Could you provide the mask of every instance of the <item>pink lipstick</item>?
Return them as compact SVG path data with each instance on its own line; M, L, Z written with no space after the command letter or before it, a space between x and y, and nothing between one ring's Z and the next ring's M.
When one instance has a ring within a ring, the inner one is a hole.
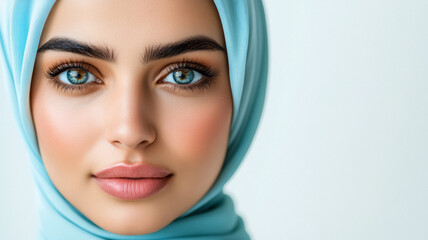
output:
M124 163L120 163L104 169L94 174L94 179L100 188L109 194L120 199L131 200L146 198L156 193L166 186L173 173L165 169L143 164L133 165L128 165Z

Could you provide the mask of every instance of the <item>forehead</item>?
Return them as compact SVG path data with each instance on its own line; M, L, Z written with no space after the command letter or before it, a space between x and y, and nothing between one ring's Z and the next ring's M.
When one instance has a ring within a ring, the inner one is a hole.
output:
M207 0L131 0L124 1L107 0L58 0L51 11L45 25L41 40L40 45L54 37L66 37L87 42L105 44L121 53L122 52L141 52L148 45L166 43L197 35L204 35L211 38L224 45L223 33L220 20L213 1Z

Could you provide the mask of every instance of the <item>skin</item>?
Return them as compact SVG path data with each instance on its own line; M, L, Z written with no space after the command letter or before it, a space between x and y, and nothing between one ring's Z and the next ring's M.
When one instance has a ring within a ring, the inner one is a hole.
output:
M48 16L39 47L54 37L62 37L98 46L106 46L114 52L116 60L112 62L62 51L49 50L38 53L33 74L30 97L32 114L42 158L49 176L60 193L76 208L98 226L113 233L127 235L148 234L162 229L197 203L215 182L224 160L232 115L232 99L228 75L227 55L225 51L215 50L210 51L204 50L189 52L144 63L141 58L147 48L154 45L165 44L195 36L207 36L225 48L224 39L220 19L212 1L189 0L159 0L155 1L131 0L124 1L104 0L59 0ZM123 200L107 194L96 184L92 176L95 172L121 162L128 164L143 163L170 170L174 175L164 188L152 196L136 200ZM216 76L210 79L211 83L208 88L187 90L173 83L159 82L168 75L168 65L190 59L216 71ZM56 86L46 75L49 70L64 61L83 61L98 80L83 90L64 91Z

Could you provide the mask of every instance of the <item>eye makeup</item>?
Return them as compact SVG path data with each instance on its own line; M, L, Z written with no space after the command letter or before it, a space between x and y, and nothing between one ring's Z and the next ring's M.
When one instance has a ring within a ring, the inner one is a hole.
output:
M183 59L182 61L169 64L160 71L160 78L156 80L156 84L161 84L171 88L173 91L202 91L208 89L212 84L214 80L218 75L218 71L209 66L205 65L196 60L188 59ZM95 67L82 60L74 60L71 59L62 61L48 68L44 76L49 79L49 83L53 85L59 92L70 93L75 93L83 92L87 89L104 83L100 73ZM201 79L193 83L187 84L175 83L164 81L167 76L180 70L188 72L195 72L203 76ZM69 84L59 79L59 76L70 76L64 73L72 70L80 72L86 72L95 76L95 81L79 84Z
M162 70L161 75L162 77L156 82L159 84L164 84L170 87L175 91L181 91L179 90L189 91L193 91L198 90L202 91L208 89L212 84L218 75L218 71L209 66L202 64L195 60L189 59L184 59L180 62L170 64ZM202 75L202 79L194 83L188 84L183 84L166 82L165 79L167 76L177 70L186 70L195 71Z
M91 86L96 85L103 84L103 82L98 76L100 75L92 65L86 63L82 60L73 60L65 60L58 63L48 68L47 72L45 73L45 77L49 79L49 83L56 88L60 92L69 93L78 92L82 92ZM58 78L62 73L74 69L92 74L95 76L95 81L87 83L79 84L69 84L65 83Z

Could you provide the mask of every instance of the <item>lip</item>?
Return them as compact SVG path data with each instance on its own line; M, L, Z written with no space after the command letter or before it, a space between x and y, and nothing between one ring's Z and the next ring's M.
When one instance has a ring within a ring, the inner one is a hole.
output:
M156 193L166 186L173 174L168 170L144 164L130 165L123 163L119 163L95 173L93 177L98 186L107 193L115 197L126 200L134 200L148 197Z

